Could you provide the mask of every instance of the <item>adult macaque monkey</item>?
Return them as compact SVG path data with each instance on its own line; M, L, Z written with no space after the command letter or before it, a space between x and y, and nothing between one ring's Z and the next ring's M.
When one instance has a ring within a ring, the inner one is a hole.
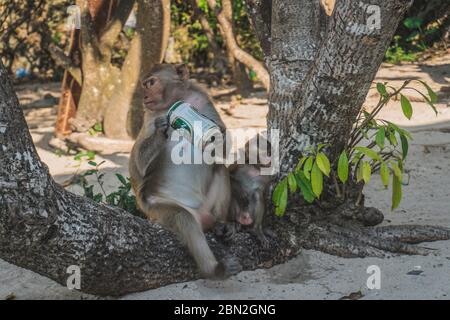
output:
M230 180L228 171L223 164L175 164L171 157L172 149L180 141L171 141L170 136L173 130L169 125L166 112L176 102L182 100L196 107L200 113L213 120L224 130L225 126L208 95L190 80L187 67L183 65L159 64L154 67L148 76L143 79L145 116L143 125L131 153L129 167L133 189L136 195L138 205L148 218L161 224L176 233L189 250L203 275L209 278L225 278L240 271L242 266L232 257L218 262L209 247L203 231L210 228L218 221L225 221L228 215L230 200Z

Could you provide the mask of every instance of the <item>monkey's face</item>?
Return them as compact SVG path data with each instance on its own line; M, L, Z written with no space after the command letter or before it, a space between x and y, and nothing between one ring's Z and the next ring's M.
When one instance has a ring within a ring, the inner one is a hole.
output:
M142 84L144 91L144 98L143 103L145 108L152 110L159 110L161 106L161 102L163 99L163 85L161 79L156 75L152 75L143 80Z
M254 209L253 203L254 201L251 194L245 193L243 189L240 189L238 193L233 193L233 199L231 207L232 213L233 211L234 220L240 224L245 226L249 226L253 224L254 218Z
M186 87L187 82L189 78L189 73L187 68L185 65L181 65L159 64L154 67L148 76L143 79L142 84L144 95L143 103L145 108L155 111L168 109L171 105L177 101Z

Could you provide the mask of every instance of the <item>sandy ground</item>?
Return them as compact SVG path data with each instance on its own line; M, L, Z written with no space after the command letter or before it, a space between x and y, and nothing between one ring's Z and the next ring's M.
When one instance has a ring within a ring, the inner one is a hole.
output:
M242 272L226 281L213 281L201 280L171 285L154 290L123 296L124 299L338 299L360 291L362 299L450 299L450 240L424 244L424 246L436 249L433 254L426 257L418 256L399 256L384 258L345 259L310 250L304 250L297 257L286 263L269 269ZM382 188L379 178L375 177L366 191L368 205L379 207L385 214L384 224L431 224L450 227L450 53L420 65L384 66L378 72L377 81L387 81L394 86L399 86L405 80L410 78L424 80L437 92L440 99L437 118L430 109L413 91L407 94L413 102L414 112L412 120L408 121L402 115L398 102L392 102L379 116L397 123L413 132L414 139L411 144L406 169L409 173L409 184L403 188L404 197L400 207L394 212L390 211L390 194ZM0 260L0 299L10 298L23 299L95 299L96 297L69 290L42 276ZM86 161L75 161L72 156L58 156L48 143L52 136L52 127L55 116L55 108L33 108L25 111L38 152L42 160L47 163L54 178L61 183L88 167ZM218 101L217 106L229 127L264 127L267 106L264 94L258 92L239 104L229 95L222 96ZM106 175L105 188L109 190L116 188L118 184L113 174L117 172L127 175L128 154L117 154L110 156L96 156L96 161L106 160L102 168ZM28 103L33 95L41 98L49 93L58 97L58 84L50 84L42 86L21 88L19 94L22 103ZM379 266L381 273L381 289L369 290L366 283L369 276L366 269L372 265ZM373 89L368 96L366 105L369 109L377 100ZM81 188L70 185L69 190L79 193Z

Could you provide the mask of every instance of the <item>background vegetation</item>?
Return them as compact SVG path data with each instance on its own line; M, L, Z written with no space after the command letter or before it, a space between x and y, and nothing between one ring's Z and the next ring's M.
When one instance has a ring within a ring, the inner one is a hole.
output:
M7 69L14 77L16 81L23 79L50 79L56 81L61 80L63 69L55 63L49 50L50 45L54 45L64 49L68 44L68 33L65 29L67 14L66 10L75 1L65 0L13 0L0 2L0 55ZM229 66L214 61L226 57L226 46L220 33L216 15L209 9L206 0L171 0L171 37L165 60L169 62L184 62L189 64L190 68L196 69L200 75L204 72L210 75L218 74L218 77L207 77L208 82L223 81L231 81ZM450 0L438 1L415 0L414 4L398 29L385 57L386 62L395 63L425 59L429 56L428 52L447 49L449 36L450 20ZM261 49L251 27L243 0L233 0L233 23L235 35L239 46L257 59L262 61ZM124 28L119 40L116 42L112 62L120 66L127 52L129 41L133 34L133 28ZM207 20L214 34L214 39L223 54L220 58L213 52L211 43L205 33L200 21L199 15L203 15ZM247 70L250 79L256 79L253 70Z

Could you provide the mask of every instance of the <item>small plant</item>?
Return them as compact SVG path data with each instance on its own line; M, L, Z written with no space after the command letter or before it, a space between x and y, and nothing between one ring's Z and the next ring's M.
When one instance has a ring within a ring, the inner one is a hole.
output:
M295 169L291 172L277 184L272 195L276 215L281 216L285 213L288 201L288 195L299 191L306 202L310 204L317 200L320 204L320 198L324 188L324 183L330 183L337 197L344 201L348 195L346 191L349 184L362 184L356 202L357 206L361 200L363 186L369 183L373 174L379 172L382 183L386 189L392 184L392 211L399 206L402 196L402 183L404 171L404 162L408 154L409 142L412 138L409 132L388 121L374 118L391 99L398 98L406 118L411 119L413 112L412 106L408 98L400 92L404 90L413 90L419 93L437 114L435 106L438 97L425 82L419 81L427 91L427 95L414 88L408 86L412 81L406 81L398 90L383 83L377 83L376 87L380 96L379 101L375 108L370 113L363 109L358 116L356 124L344 149L332 164L324 151L328 145L323 144L307 149L299 161ZM369 143L365 146L357 145L364 139Z
M97 135L95 134L101 133L103 132L103 128L102 123L98 122L97 121L88 131L88 133L92 136Z
M403 38L397 34L394 38L393 45L389 47L385 54L385 58L387 62L395 64L405 61L412 62L417 61L418 57L418 53L428 50L429 46L427 43L433 43L433 37L435 40L439 32L439 27L435 25L431 24L428 26L423 26L424 22L422 18L413 16L404 19L403 24L410 33Z
M394 64L397 64L403 61L412 62L416 61L417 59L417 54L409 52L406 52L404 48L400 45L401 36L396 35L395 37L394 35L394 44L388 48L388 49L385 54L385 58L387 62Z
M120 184L117 190L108 194L105 192L104 185L104 173L100 173L99 168L105 161L103 161L97 164L95 161L89 160L88 164L93 167L85 172L78 178L77 182L83 189L85 196L99 203L103 202L109 205L121 208L129 212L134 215L142 216L141 212L137 209L135 196L131 192L131 186L130 179L123 176L117 173L115 174ZM100 187L101 192L97 193L94 193L94 185L89 183L86 177L95 176L97 182Z
M78 152L74 157L74 160L80 161L80 164L83 158L87 158L87 160L94 160L96 155L94 151L80 151L82 152Z

